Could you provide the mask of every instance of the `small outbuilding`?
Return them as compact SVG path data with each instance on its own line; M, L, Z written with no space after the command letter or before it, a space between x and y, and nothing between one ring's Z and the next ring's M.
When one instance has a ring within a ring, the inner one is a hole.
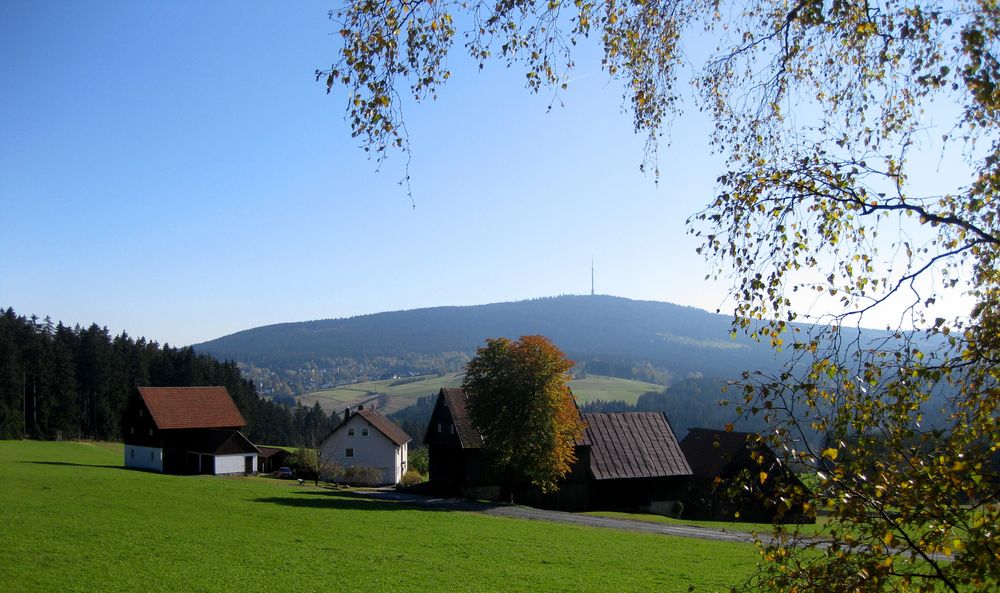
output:
M258 471L262 473L272 473L276 471L281 467L286 466L290 452L284 449L274 447L258 446L260 452L258 456Z
M373 485L394 485L400 482L407 469L408 443L413 439L396 424L375 410L360 405L355 412L346 408L343 420L322 443L320 453L324 461L331 462L343 469L346 480Z
M224 386L204 387L139 387L130 399L123 414L122 425L124 433L124 464L126 468L140 469L175 474L210 474L217 475L257 473L259 450L240 432L247 424Z

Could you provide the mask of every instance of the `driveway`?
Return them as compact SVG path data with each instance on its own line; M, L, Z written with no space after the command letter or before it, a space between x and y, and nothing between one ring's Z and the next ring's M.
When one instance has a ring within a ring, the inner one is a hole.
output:
M522 506L501 504L494 504L455 498L444 498L385 490L362 491L364 495L382 500L393 501L418 507L482 513L488 515L554 522L628 531L704 539L708 540L751 543L755 540L750 533L709 528L604 517L557 511L545 510Z

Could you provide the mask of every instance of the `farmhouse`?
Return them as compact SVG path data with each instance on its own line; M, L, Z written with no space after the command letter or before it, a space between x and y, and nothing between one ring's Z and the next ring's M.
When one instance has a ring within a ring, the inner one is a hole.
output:
M408 447L411 437L397 425L373 409L359 406L356 412L347 407L342 421L322 443L320 453L323 459L334 463L342 468L350 475L352 468L356 476L362 476L362 481L380 485L391 485L398 484L406 470Z
M772 450L751 433L692 428L680 444L693 473L688 486L686 517L718 520L769 521L800 522L807 519L799 506L788 509L777 502L777 491L783 487L806 488L794 473L778 459Z
M616 509L671 510L685 490L685 479L691 472L668 420L663 413L602 413L582 415L588 427L575 447L576 461L557 492L544 494L529 485L516 485L514 496L520 503L566 510ZM425 437L428 448L430 479L434 489L481 498L498 498L500 477L484 455L482 437L472 423L468 411L468 397L462 389L440 389Z
M256 472L259 451L241 432L246 423L225 387L138 387L127 405L122 420L124 435L124 464L126 468L141 469L174 474L248 474Z

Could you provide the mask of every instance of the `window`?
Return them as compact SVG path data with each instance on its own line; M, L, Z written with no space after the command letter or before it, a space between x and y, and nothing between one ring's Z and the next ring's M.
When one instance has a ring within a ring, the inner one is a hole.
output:
M361 436L365 437L369 436L369 428L365 427L364 426L361 430Z
M149 436L153 436L153 430L151 427L149 430Z
M449 424L449 430L450 434L454 434L454 426L453 424Z
M354 449L352 448L347 448L346 451L346 457L349 458L353 458L354 456Z
M152 451L150 451L149 454L150 461L153 461L154 459L154 452Z
M130 427L130 434L133 435L135 434L135 427Z
M353 428L348 428L348 433L347 431L348 436L354 436L355 434L355 429Z
M441 423L437 423L437 432L440 433L442 432L442 425Z
M142 418L144 413L142 409L139 409L138 412L138 417Z
M131 459L134 459L135 457L135 449L130 449L130 455Z

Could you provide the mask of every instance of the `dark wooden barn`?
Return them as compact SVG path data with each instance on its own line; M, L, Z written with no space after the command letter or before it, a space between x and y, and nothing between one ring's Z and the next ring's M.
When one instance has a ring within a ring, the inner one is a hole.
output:
M778 520L786 522L802 522L814 520L803 515L801 504L788 508L780 499L780 491L786 488L801 488L803 492L809 492L793 471L780 461L771 449L753 433L731 432L694 427L680 443L693 473L689 482L684 516L690 518L768 522Z
M545 494L528 484L515 485L514 498L520 503L547 508L576 511L600 509L629 509L662 512L671 510L685 489L685 480L690 470L667 418L661 413L624 413L620 414L583 414L587 427L575 447L576 461L557 492ZM482 437L472 423L468 411L468 397L462 389L441 389L424 439L428 447L430 480L436 491L478 498L499 499L501 476L484 455Z
M142 469L174 474L250 474L258 471L258 450L241 432L246 423L225 387L214 386L210 387L141 387L136 390L126 407L122 421L125 438L124 464L126 468Z

